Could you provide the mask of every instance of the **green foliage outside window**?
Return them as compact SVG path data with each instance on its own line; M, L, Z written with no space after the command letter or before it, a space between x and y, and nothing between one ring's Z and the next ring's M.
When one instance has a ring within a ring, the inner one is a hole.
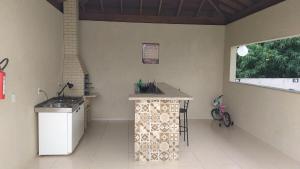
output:
M242 57L237 55L236 78L300 78L300 36L295 38L290 38L286 39L248 45L249 52L246 56Z

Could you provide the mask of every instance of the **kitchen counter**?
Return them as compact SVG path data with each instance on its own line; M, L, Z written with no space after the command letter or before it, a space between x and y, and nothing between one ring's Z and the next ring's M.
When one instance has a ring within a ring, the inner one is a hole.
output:
M90 95L85 95L82 97L87 98L96 98L97 96L97 94L88 94Z
M159 94L147 94L139 93L133 94L129 96L129 100L134 101L135 105L135 135L134 141L135 145L135 161L170 161L179 159L179 117L180 101L194 100L193 98L187 94L182 92L175 88L165 83L157 83L156 86L163 93Z
M129 100L133 100L132 101L136 100L140 100L149 99L154 100L160 98L158 99L171 100L193 100L193 98L187 94L183 92L182 92L175 88L165 83L157 83L156 86L164 93L160 94L143 94L139 93L133 94L129 96Z

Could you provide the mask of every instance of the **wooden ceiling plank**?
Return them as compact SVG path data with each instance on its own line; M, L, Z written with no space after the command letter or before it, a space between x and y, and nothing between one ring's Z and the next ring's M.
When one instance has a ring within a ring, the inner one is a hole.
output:
M89 0L79 0L79 7L81 7L83 11L86 11L86 4L87 4Z
M212 24L221 25L227 24L261 10L285 0L260 0L252 1L251 5L246 6L249 2L249 0L201 0L195 1L173 0L172 6L169 13L172 16L163 16L162 12L168 6L164 4L170 3L170 1L159 0L155 1L149 0L152 4L151 10L154 11L154 16L147 16L145 6L146 8L146 1L140 0L135 0L134 2L135 8L126 9L124 5L125 0L116 1L117 4L120 3L120 7L108 8L108 5L105 9L104 4L103 5L104 0L93 0L94 3L98 3L95 9L93 5L92 0L79 0L80 6L80 17L87 20L98 20L128 22L166 23L193 24ZM202 14L205 8L208 7L209 9L213 8L212 13L208 13L207 15ZM193 12L196 14L194 16L188 15L187 16L186 12ZM190 5L198 6L197 12ZM62 0L47 0L50 2L57 2ZM125 9L131 15L124 14ZM187 8L190 7L189 11L184 11L189 9ZM176 10L174 14L172 10ZM133 6L133 1L131 3ZM120 19L117 17L121 17Z
M224 1L219 1L220 5L222 5L229 10L233 12L233 13L238 11L240 9L237 9L228 4L223 2Z
M140 5L139 14L142 15L142 14L143 10L142 12L143 8L143 0L140 0Z
M180 16L182 9L182 5L183 7L184 0L180 0L177 11L176 16Z
M210 4L217 12L218 13L222 16L225 17L227 16L222 12L222 11L217 5L215 2L216 1L211 0L207 0Z
M241 10L247 7L248 6L246 6L243 4L238 3L236 0L220 0L224 2L222 3L225 3L229 5L239 11L240 10Z
M199 17L201 12L204 5L207 0L202 0L197 11L196 15L194 16Z
M46 0L57 9L62 12L63 12L63 2L52 0Z
M212 17L205 16L200 17L196 17L170 16L156 16L136 15L123 15L117 14L119 15L108 14L89 12L91 13L85 13L80 15L80 19L83 20L107 21L127 22L148 23L159 23L180 24L193 24L214 25L223 25L226 23L223 17L218 16Z
M233 22L234 21L242 18L249 15L250 14L257 12L268 7L284 1L286 0L262 0L258 2L253 4L247 8L237 14L232 18L231 19L230 21L229 19L229 23Z
M101 12L104 12L104 7L103 0L98 0L99 6L99 10L100 8Z
M228 15L230 15L230 16L235 14L237 12L231 8L230 7L225 5L221 3L220 2L219 8Z
M120 0L120 13L123 14L123 0Z
M245 7L239 4L234 1L230 0L220 0L220 4L222 4L231 8L235 10L235 11L239 11L245 8Z
M246 1L240 0L230 0L244 7L245 8L247 8L249 5L249 3L244 2Z
M158 11L157 16L160 16L162 7L163 0L160 0L159 3Z

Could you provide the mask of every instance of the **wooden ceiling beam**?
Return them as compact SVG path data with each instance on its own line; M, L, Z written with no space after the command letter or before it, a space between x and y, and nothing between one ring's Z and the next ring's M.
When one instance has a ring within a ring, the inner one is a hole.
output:
M123 14L123 0L120 0L120 13Z
M234 1L232 0L220 0L220 4L222 4L231 8L235 10L235 11L239 11L245 8L243 7L245 6L240 5Z
M197 17L201 15L200 14L204 5L207 0L202 0L198 8L197 12L195 16Z
M229 24L230 23L234 21L242 18L249 15L249 14L254 13L271 6L284 1L286 0L260 0L259 2L255 3L247 8L238 13L229 20Z
M231 16L235 14L236 12L236 11L228 6L221 3L220 2L219 7L224 13L226 13L227 16Z
M245 8L246 8L250 5L248 1L248 3L242 0L230 0L244 7Z
M239 4L237 1L233 0L221 0L225 3L226 3L234 8L238 10L241 10L247 7L248 6L246 6L243 4Z
M103 0L98 0L99 6L99 10L100 8L101 12L104 12L104 5Z
M160 16L161 11L162 7L163 0L160 0L159 2L158 13L157 11L157 16Z
M179 16L181 14L182 8L184 1L185 0L180 0L177 11L176 16Z
M135 15L119 15L121 14L116 15L97 13L92 12L90 13L84 13L80 14L80 19L83 20L107 21L127 22L148 23L159 23L180 24L193 24L214 25L222 25L226 24L226 22L223 17L218 16L212 17L205 16L195 17L184 17L180 16L176 17L162 16L155 16Z
M79 4L82 5L86 5L87 4L89 0L79 0Z
M219 1L220 4L218 5L221 6L222 5L223 6L234 13L238 11L240 10L233 7L231 5L227 5L229 4L222 2L224 1ZM221 7L220 6L220 8L221 8Z
M217 12L218 13L225 18L226 18L226 16L222 11L217 5L215 2L216 1L211 0L207 0L210 4Z
M139 14L142 15L143 5L143 0L140 0L140 5Z
M249 6L245 6L249 3L249 0L198 0L196 5L194 1L173 0L173 5L177 4L175 8L176 11L170 10L164 11L166 1L160 0L155 1L151 0L152 6L148 13L152 12L154 16L145 16L146 11L145 6L146 1L140 0L136 0L129 3L132 5L136 5L136 8L125 8L124 4L125 0L115 1L121 5L109 8L109 6L114 3L107 0L103 5L104 0L93 0L94 3L90 0L79 0L80 6L80 18L86 20L101 20L108 21L131 22L160 23L195 24L207 24L220 25L227 24L261 10L285 0L253 0ZM46 0L52 3L56 3L63 0ZM190 6L200 5L193 9L185 8L186 6ZM195 12L194 17L190 16L190 12ZM163 13L169 16L162 16L162 12L165 12ZM126 16L125 11L131 14ZM184 13L187 9L189 13ZM97 6L93 4L98 2ZM107 8L103 7L107 5ZM85 10L82 6L86 8Z
M86 7L85 7L89 0L79 0L79 5L83 10L84 12L86 9Z
M63 12L63 2L60 3L54 0L46 0L57 9L62 12Z

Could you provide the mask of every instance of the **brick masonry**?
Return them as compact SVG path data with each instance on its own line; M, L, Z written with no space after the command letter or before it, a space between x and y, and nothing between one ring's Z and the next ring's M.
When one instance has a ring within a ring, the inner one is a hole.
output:
M79 51L79 25L78 27L79 19L79 11L78 0L68 0L64 1L64 52L63 75L63 83L65 83L70 82L74 84L74 87L70 90L66 90L65 94L67 95L74 96L80 96L84 95L84 77L85 71L83 66L80 60Z

